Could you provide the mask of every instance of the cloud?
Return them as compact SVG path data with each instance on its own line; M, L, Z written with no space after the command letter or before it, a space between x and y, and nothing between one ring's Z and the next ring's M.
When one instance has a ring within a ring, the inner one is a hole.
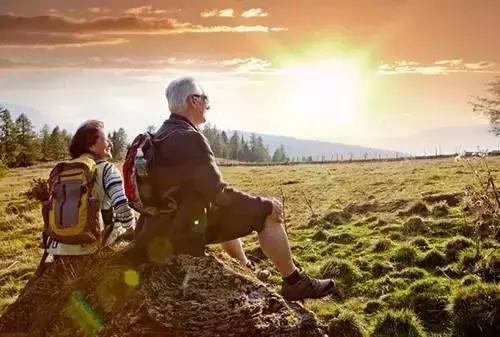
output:
M230 8L220 10L214 9L204 11L199 15L203 18L216 17L233 17L234 15L234 10Z
M82 38L87 42L91 42L86 38L91 37L96 38L96 42L103 43L109 42L114 43L124 42L124 40L111 40L102 37L108 35L118 35L163 34L208 33L231 32L271 32L286 31L285 27L272 27L256 25L222 26L221 25L211 26L200 25L169 18L128 16L114 17L104 17L93 19L76 19L62 16L50 15L45 15L30 17L9 15L0 15L0 35L8 38L17 34L21 40L13 45L26 44L26 41L31 41L36 37L40 38L42 44L48 44L48 39L55 43L53 34L59 34L58 38L66 38L65 44L73 42L79 44ZM151 9L147 6L140 11Z
M106 37L93 34L63 33L47 33L25 32L8 32L8 33L0 31L0 48L23 48L46 49L77 47L83 47L105 45L113 45L126 43L129 41L124 38L118 37Z
M108 13L112 11L108 8L95 7L91 7L87 9L89 10L88 11L92 13L98 14L103 13Z
M450 59L448 60L440 60L430 64L422 64L418 62L402 60L403 61L397 61L393 63L383 64L378 67L377 71L382 74L410 74L433 75L444 75L454 73L500 73L500 69L494 69L496 64L494 62L486 61L482 61L474 63L466 63L461 59Z
M283 27L271 27L259 25L255 25L249 26L245 25L233 26L207 26L190 24L190 23L185 24L179 23L181 24L174 24L175 29L168 33L172 34L193 33L226 33L230 32L234 33L253 32L278 32L287 31L287 29Z
M0 48L17 48L24 47L48 49L66 47L77 47L119 44L130 42L124 36L131 35L159 35L213 33L261 33L286 31L285 27L271 27L259 25L241 25L235 26L215 25L211 26L194 24L189 22L181 22L175 19L155 17L124 16L120 17L104 17L93 19L75 19L58 15L45 15L30 17L9 15L0 15ZM148 7L140 11L151 9Z
M266 11L265 13L261 8L252 8L242 13L241 16L245 18L260 17L266 17L269 15Z
M171 19L157 18L141 18L134 16L112 17L104 17L90 20L82 19L75 19L63 16L49 15L34 16L32 17L14 16L9 15L0 15L0 31L47 32L57 32L55 33L68 32L83 33L90 32L150 31L173 28Z
M165 10L160 9L156 9L151 5L145 5L147 6L142 6L138 7L130 8L124 11L126 14L141 15L163 14L167 13L167 11Z
M118 69L133 69L137 70L142 69L180 69L201 71L203 70L224 72L247 73L255 73L270 72L275 70L270 61L264 59L251 57L249 58L217 59L207 60L196 58L182 58L172 57L151 59L143 58L117 57L89 57L84 59L74 60L69 59L67 60L59 59L55 60L47 59L44 62L39 60L35 61L4 58L0 58L0 68L86 68L93 69L97 68Z

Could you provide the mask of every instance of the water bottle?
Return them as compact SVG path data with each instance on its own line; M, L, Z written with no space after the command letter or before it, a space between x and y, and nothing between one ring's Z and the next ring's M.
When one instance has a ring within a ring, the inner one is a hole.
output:
M144 157L143 153L142 148L138 148L135 160L135 167L137 175L141 177L146 177L147 175L147 163Z

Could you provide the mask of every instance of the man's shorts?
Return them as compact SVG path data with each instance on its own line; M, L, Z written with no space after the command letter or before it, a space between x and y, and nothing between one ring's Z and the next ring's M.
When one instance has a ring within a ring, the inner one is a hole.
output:
M243 214L236 214L231 212L230 208L219 207L218 209L212 210L208 213L208 217L205 233L205 244L211 244L220 243L247 236L254 231L258 232L262 231L265 225L266 217Z

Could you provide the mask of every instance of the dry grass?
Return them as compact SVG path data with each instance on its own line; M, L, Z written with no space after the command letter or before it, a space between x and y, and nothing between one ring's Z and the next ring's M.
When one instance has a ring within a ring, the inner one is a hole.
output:
M335 310L352 313L349 320L379 335L385 331L386 322L397 320L401 326L412 325L421 336L420 325L429 326L428 322L418 322L422 317L420 312L415 313L415 302L401 301L402 297L416 287L415 283L430 278L441 285L439 299L447 304L456 289L461 287L461 279L478 271L480 277L477 282L482 285L498 279L477 266L470 245L475 232L467 229L473 221L473 217L464 218L464 206L459 197L467 184L474 183L476 178L471 174L463 174L462 164L447 160L424 160L416 161L299 165L294 166L222 167L224 178L238 188L258 195L280 197L281 189L286 196L286 211L289 236L295 259L308 272L317 276L321 275L329 261L332 273L349 289L344 300L314 300L306 302L306 306L316 312L319 318L328 323L337 316L332 314ZM6 214L5 209L9 203L24 202L21 193L28 189L31 179L47 176L51 166L45 165L26 169L18 169L0 179L0 271L0 314L14 300L35 269L39 258L39 231L42 225L38 210L23 210L18 214ZM251 257L260 267L269 268L272 273L269 283L279 289L280 277L264 256ZM433 326L432 336L449 336L453 323L451 319L440 326ZM352 278L342 279L330 261L343 261ZM252 235L244 240L247 252L258 252L256 236ZM405 314L388 312L385 303L399 304L401 308L387 306L394 310L404 310ZM484 257L492 252L494 245L483 245L481 253ZM500 158L487 158L489 167L497 167L500 163ZM491 177L499 182L500 175L495 170ZM453 239L460 238L466 245L458 245ZM316 214L311 220L311 206ZM376 320L372 318L375 311L379 313ZM309 202L305 202L304 195L308 196Z

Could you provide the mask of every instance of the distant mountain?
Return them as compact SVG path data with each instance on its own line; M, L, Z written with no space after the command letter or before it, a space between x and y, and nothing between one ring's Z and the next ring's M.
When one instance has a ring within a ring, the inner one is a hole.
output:
M380 148L365 147L356 145L350 145L341 143L303 139L285 136L268 134L255 133L256 137L261 136L265 145L268 146L271 156L277 147L283 144L288 157L294 157L299 158L312 156L314 160L321 160L322 156L326 160L334 160L339 159L348 160L352 154L352 159L360 159L364 158L366 153L367 158L390 157L401 156L402 152L388 150ZM252 133L240 131L236 130L240 136L242 133L245 139L249 140ZM233 134L234 130L225 130L229 137Z
M375 146L381 147L396 151L403 151L418 155L425 154L435 154L437 152L443 154L451 154L456 152L467 151L489 150L498 150L500 147L500 138L495 136L489 132L489 125L477 125L473 126L443 127L431 129L408 137L381 139L374 141Z

